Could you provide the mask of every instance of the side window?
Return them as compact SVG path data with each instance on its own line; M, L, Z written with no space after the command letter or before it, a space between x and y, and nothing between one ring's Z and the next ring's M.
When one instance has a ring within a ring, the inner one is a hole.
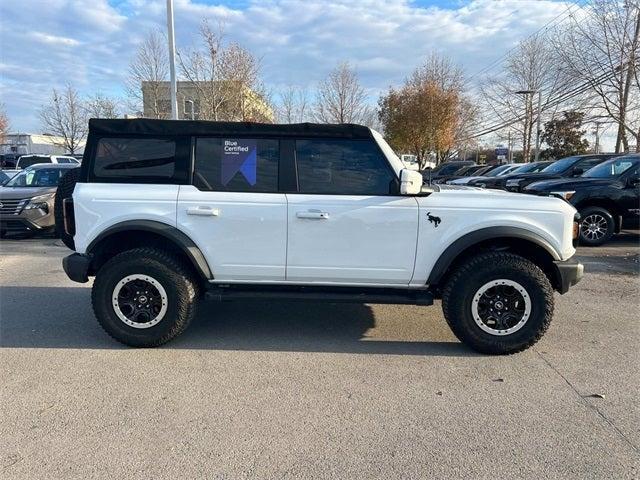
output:
M385 195L390 194L394 176L386 160L373 142L365 140L297 140L296 145L296 155L299 189L300 193L360 195Z
M57 163L62 164L66 164L70 163L70 160L67 158L61 157L57 159Z
M583 170L585 172L596 165L603 162L602 161L602 160L597 158L593 158L591 159L587 159L577 162L574 168L579 168Z
M100 138L97 144L92 170L93 177L99 181L126 181L148 183L170 183L182 177L186 178L186 166L188 159L179 159L177 153L178 143L175 139L159 138Z
M265 193L278 192L279 141L274 139L259 139L224 137L220 138L203 138L196 139L195 159L193 183L199 190L210 191L251 192L261 192Z

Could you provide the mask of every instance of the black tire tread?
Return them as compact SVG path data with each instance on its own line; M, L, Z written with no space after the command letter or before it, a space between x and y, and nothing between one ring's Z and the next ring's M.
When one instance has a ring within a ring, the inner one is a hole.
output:
M200 295L200 288L189 270L180 259L168 252L157 248L147 247L142 247L125 251L116 255L104 264L100 270L122 263L128 263L132 261L142 262L166 270L166 274L171 282L185 290L185 294L178 295L177 302L178 316L173 326L163 336L152 341L141 341L122 338L115 336L103 322L103 315L101 311L100 296L105 294L106 286L99 271L96 276L92 290L92 307L100 325L107 334L116 340L127 345L135 347L156 347L166 343L184 332L188 327L196 313L197 300Z
M506 252L486 252L473 257L457 268L449 278L443 290L442 303L444 317L455 336L462 342L483 353L492 354L513 354L524 350L537 343L547 330L553 317L554 305L553 298L554 290L546 274L536 265L522 256ZM454 310L461 303L460 294L465 284L472 274L487 269L497 267L507 267L516 269L530 276L538 283L547 299L544 312L541 326L531 338L516 346L506 344L504 337L496 337L489 343L480 344L470 331L464 327Z
M55 229L58 236L66 246L72 250L75 250L75 245L73 237L65 232L64 225L64 220L63 203L64 199L72 197L75 186L80 176L80 168L73 168L67 172L60 178L54 201L54 207Z

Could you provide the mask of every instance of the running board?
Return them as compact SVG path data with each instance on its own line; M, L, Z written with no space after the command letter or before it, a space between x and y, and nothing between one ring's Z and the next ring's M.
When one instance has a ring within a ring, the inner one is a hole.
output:
M205 299L216 301L239 300L260 300L277 299L281 300L338 303L402 304L428 306L433 304L433 295L427 290L419 289L367 288L341 287L324 287L302 286L298 287L230 285L226 286L210 286L205 293Z

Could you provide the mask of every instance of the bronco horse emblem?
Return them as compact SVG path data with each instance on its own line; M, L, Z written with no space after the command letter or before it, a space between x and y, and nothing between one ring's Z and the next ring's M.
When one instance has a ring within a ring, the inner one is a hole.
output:
M427 217L429 222L434 224L434 228L437 228L441 222L441 218L440 217L431 215L431 212L427 212Z

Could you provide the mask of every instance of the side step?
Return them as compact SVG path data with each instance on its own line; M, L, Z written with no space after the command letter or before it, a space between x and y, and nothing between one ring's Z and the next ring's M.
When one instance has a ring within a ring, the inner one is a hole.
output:
M239 300L259 300L276 299L292 301L300 301L338 303L405 304L426 306L433 304L433 295L428 290L383 288L326 287L304 286L279 286L211 285L204 294L206 299L216 301Z

